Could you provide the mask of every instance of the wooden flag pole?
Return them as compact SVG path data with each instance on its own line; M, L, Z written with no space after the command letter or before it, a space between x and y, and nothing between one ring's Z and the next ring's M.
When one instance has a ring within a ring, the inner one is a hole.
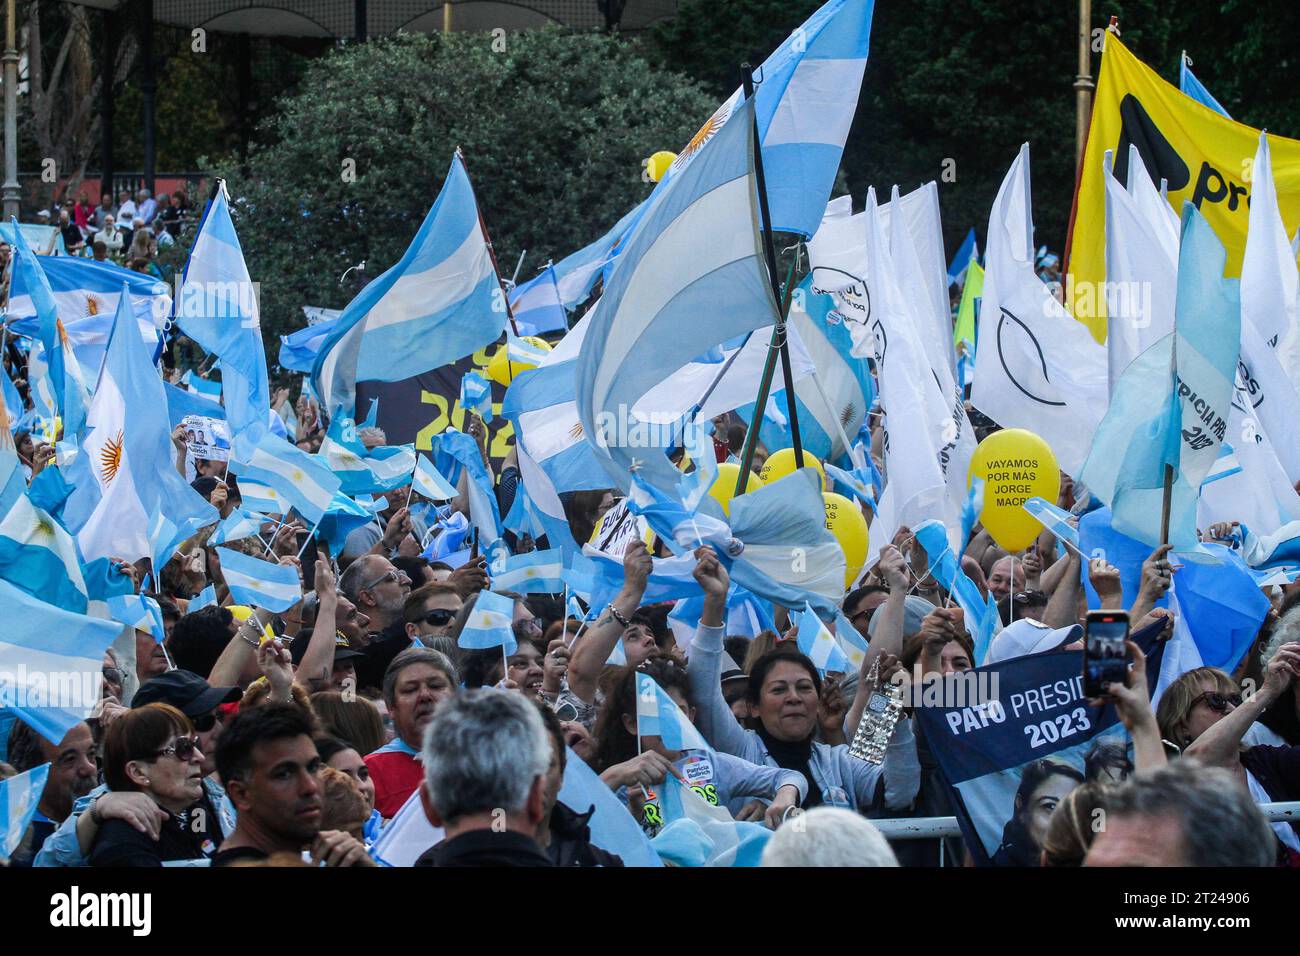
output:
M774 327L768 354L760 381L759 390L742 451L742 462L734 495L744 494L747 475L751 468L759 428L768 398L775 369L775 363L783 335L783 324ZM793 264L786 282L786 292L782 300L784 306L788 307L793 288L793 279L794 269ZM800 448L798 461L802 461Z

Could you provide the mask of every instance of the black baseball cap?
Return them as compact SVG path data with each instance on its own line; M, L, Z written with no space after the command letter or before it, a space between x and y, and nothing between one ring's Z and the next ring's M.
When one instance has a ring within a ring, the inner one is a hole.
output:
M342 633L336 631L335 640L335 648L333 662L336 666L348 660L365 657L360 651L352 649L348 640ZM293 638L290 644L290 653L292 662L296 666L300 663L305 654L313 632L312 629L307 629Z
M220 705L239 701L243 695L239 687L213 687L205 679L189 671L174 668L141 684L132 699L132 708L151 703L165 703L175 707L189 717L198 717L211 711Z

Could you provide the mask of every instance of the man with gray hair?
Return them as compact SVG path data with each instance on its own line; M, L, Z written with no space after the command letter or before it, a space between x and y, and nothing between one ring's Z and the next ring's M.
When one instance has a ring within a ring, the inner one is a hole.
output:
M1269 867L1274 864L1277 844L1271 829L1244 786L1226 769L1206 767L1193 758L1184 757L1157 769L1134 776L1107 796L1105 819L1086 856L1085 866Z
M534 704L518 693L493 689L466 690L441 705L426 730L422 755L424 778L419 794L431 825L444 828L445 839L422 854L414 866L455 867L488 866L539 867L553 865L534 837L547 810L546 779L551 754L548 734Z
M898 862L892 849L879 829L861 815L847 809L824 806L820 806L800 814L791 816L773 835L764 849L761 860L762 867L899 867Z

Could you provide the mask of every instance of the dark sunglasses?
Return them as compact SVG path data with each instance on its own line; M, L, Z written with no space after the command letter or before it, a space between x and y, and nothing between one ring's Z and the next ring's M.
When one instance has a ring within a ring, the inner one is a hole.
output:
M1240 707L1243 702L1243 694L1237 693L1226 695L1215 692L1207 692L1197 697L1192 703L1192 707L1202 701L1212 710L1220 714L1227 714L1230 703L1233 707Z
M106 667L102 669L102 675L104 680L110 683L120 685L123 680L122 670L112 667Z
M199 717L191 718L191 723L197 733L206 733L212 730L216 723L217 719L215 712L210 712Z
M1011 599L1011 603L1016 606L1037 605L1046 605L1049 601L1049 597L1045 592L1037 590L1030 590L1017 593Z
M178 736L173 740L172 744L157 752L156 757L174 756L182 762L187 761L197 752L199 742L197 737L186 737Z
M449 609L439 609L431 609L423 618L424 622L433 626L444 626L453 620L457 612Z

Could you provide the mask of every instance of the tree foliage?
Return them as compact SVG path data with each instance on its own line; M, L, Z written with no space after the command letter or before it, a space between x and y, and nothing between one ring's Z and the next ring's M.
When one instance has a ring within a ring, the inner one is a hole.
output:
M397 262L435 199L456 148L460 147L503 272L509 275L521 250L529 250L522 278L597 238L650 191L640 164L653 151L686 142L717 104L693 82L651 65L616 37L545 30L507 36L499 53L490 34L404 35L337 50L311 64L294 94L259 133L265 145L253 147L243 173L233 159L219 164L235 202L236 224L253 279L260 282L264 330L272 353L274 335L302 326L301 304L341 307L349 297L339 277L363 259L371 277Z

